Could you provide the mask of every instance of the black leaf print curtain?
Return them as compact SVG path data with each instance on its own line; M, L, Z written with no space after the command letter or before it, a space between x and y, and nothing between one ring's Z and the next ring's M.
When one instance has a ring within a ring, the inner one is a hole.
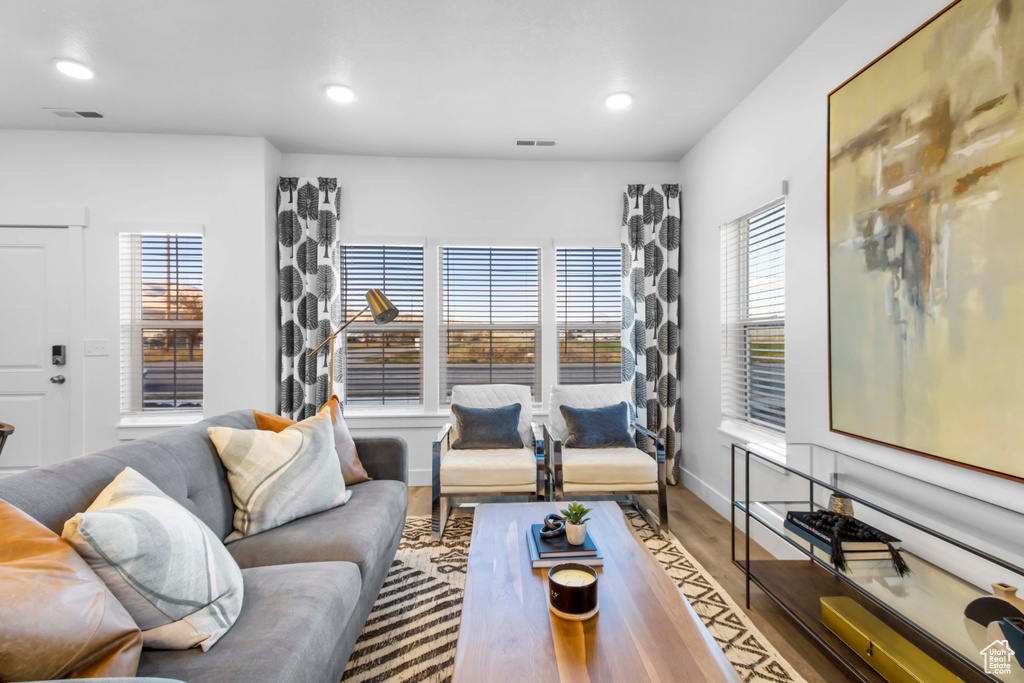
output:
M340 383L341 354L335 354L335 368L329 368L329 344L314 359L307 356L341 324L339 253L338 219L340 208L340 192L336 178L312 177L279 179L277 223L279 259L279 289L281 316L281 356L280 413L292 419L301 420L313 415L329 398L329 372L334 371L335 384Z
M629 184L623 194L622 238L622 290L624 294L621 343L623 381L633 381L633 395L638 421L665 439L670 483L677 484L681 450L679 435L682 425L682 410L679 379L681 364L679 317L679 262L681 235L681 207L679 186L675 184L650 185Z

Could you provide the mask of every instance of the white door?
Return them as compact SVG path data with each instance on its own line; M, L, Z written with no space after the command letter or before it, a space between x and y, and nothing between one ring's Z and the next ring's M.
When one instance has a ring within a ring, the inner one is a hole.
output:
M69 351L73 344L81 345L83 341L70 339L71 264L69 230L60 228L20 228L0 227L0 422L12 424L15 429L0 455L0 471L33 467L63 460L69 457L70 414L69 386L82 380L82 369L71 364L54 365L52 355L53 345L64 345Z

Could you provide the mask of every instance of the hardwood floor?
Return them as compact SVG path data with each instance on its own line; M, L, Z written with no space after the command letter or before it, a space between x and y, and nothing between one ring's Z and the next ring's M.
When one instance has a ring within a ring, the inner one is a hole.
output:
M696 560L712 575L742 608L745 603L745 580L742 572L732 564L729 546L730 536L729 521L723 518L693 493L681 485L668 488L670 528ZM757 627L792 666L810 683L839 683L852 680L795 624L766 596L755 587L751 597L751 608L745 611ZM430 487L411 487L409 494L409 516L430 515ZM765 559L771 556L753 541L751 545L751 559ZM743 543L742 534L737 531L737 543Z

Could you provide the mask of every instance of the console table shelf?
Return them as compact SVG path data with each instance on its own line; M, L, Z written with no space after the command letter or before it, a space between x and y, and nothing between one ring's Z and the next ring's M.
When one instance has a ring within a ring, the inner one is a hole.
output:
M885 680L821 623L821 596L845 596L856 602L964 681L1024 682L1024 669L1015 665L1010 676L990 676L985 674L982 653L989 641L985 628L964 618L964 609L973 599L991 594L936 564L936 557L961 555L990 565L993 579L1024 587L1024 569L884 507L878 502L839 488L844 455L826 449L829 475L818 477L779 460L777 455L750 444L735 443L732 447L732 560L747 576L747 607L752 584L769 596L845 669L854 680L881 683ZM788 533L783 524L788 512L824 509L832 492L849 497L855 504L855 517L904 539L901 554L912 573L901 578L887 561L848 563L848 572L840 572L818 554L805 541ZM793 559L750 560L750 534L760 527L784 542L781 546ZM737 512L746 537L737 549ZM808 471L815 471L814 445L809 446ZM759 500L751 488L768 489L766 499ZM856 466L862 469L867 465L858 460ZM917 545L928 552L915 552Z

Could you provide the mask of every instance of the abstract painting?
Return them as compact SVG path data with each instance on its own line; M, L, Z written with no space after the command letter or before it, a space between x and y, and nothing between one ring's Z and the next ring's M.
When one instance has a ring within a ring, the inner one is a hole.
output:
M829 95L828 225L831 427L834 431L1024 481L1024 107L1024 3L1008 0L959 0Z

